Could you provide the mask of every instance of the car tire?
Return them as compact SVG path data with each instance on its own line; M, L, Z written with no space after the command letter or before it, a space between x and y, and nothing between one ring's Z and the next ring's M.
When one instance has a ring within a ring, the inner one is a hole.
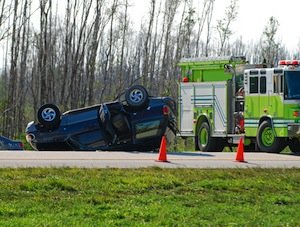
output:
M257 137L257 144L260 150L264 152L275 153L280 153L286 145L284 138L276 137L276 136L273 131L273 128L270 122L268 121L263 121L259 127Z
M58 127L59 125L61 116L59 108L56 105L52 104L45 104L39 108L37 115L38 121L41 125L48 129L53 129Z
M130 107L134 110L137 110L145 108L147 106L149 99L147 90L142 86L140 85L134 85L127 90L125 94L125 99L129 107Z

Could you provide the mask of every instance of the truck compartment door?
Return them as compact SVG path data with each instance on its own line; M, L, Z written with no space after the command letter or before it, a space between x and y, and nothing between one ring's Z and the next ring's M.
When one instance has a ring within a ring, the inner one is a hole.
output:
M182 136L191 136L194 134L193 131L193 120L194 116L193 115L194 105L193 101L194 91L194 86L191 84L183 84L183 82L180 86L179 106L180 112L179 123L180 131Z
M227 89L226 82L208 82L206 83L202 83L195 86L195 107L206 115L210 121L212 129L212 136L222 135L226 134L227 128Z
M214 131L213 129L214 134L226 134L227 128L227 87L225 83L217 83L213 84L213 94L214 114L214 118L213 116L214 122Z

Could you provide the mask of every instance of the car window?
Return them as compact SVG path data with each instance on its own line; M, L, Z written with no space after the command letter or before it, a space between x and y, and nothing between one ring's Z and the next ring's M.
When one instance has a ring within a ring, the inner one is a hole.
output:
M160 120L156 120L152 121L145 122L139 123L137 123L135 127L136 131L136 139L141 139L150 137L158 135L160 131Z

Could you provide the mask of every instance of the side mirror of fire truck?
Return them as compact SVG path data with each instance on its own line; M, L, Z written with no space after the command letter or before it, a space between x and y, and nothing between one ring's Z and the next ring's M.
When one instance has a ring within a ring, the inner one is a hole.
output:
M234 70L232 65L230 64L224 64L224 68L225 72L235 73L234 72Z

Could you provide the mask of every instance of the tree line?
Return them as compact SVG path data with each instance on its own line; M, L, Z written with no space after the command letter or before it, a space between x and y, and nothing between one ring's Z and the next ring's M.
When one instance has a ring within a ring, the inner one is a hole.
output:
M62 111L91 105L114 99L127 87L134 83L138 83L144 85L152 95L168 95L176 98L179 71L176 65L182 57L220 56L225 55L244 55L254 63L260 63L264 60L271 64L280 57L284 57L290 54L280 42L276 41L276 34L279 24L275 17L271 17L258 43L244 43L242 37L235 40L230 39L233 34L231 27L238 15L238 0L232 0L224 12L224 18L216 20L214 16L215 0L175 0L149 0L144 2L148 10L143 20L139 23L135 20L131 0L66 0L62 1L40 0L0 0L0 44L2 49L1 64L0 90L1 94L1 134L11 137L15 137L24 131L28 121L33 120L39 107L46 103L56 103Z

